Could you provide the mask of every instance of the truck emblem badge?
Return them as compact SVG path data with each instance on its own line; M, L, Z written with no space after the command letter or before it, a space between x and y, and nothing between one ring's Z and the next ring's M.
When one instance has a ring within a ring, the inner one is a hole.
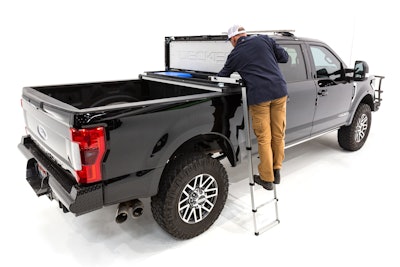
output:
M47 140L48 136L47 137L47 133L43 126L39 125L38 124L37 130L39 134L39 135L43 140Z

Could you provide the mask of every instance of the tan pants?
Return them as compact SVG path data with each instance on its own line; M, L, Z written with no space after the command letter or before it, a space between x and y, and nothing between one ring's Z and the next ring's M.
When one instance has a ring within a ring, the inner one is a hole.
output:
M286 104L287 96L275 100L269 101L254 105L250 105L249 109L252 120L253 129L258 141L258 151L260 159L260 163L258 167L259 173L262 180L272 182L274 181L273 169L281 169L284 158L284 151L285 141L284 143L286 124Z

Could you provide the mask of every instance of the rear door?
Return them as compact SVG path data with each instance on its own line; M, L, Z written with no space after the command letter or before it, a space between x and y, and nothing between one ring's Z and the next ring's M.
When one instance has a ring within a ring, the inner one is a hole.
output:
M340 74L345 67L341 60L334 53L329 47L319 44L309 44L310 55L313 66L313 76L314 76L317 88L317 96L316 109L312 131L313 136L325 131L340 127L347 120L352 97L354 90L352 83Z
M310 136L312 127L312 123L315 111L316 88L315 83L310 76L310 72L307 67L310 63L306 60L305 53L305 46L300 43L289 42L287 43L281 42L280 45L289 53L289 61L286 63L280 63L279 65L287 83L288 91L287 114L287 125L285 141L287 146L306 138Z

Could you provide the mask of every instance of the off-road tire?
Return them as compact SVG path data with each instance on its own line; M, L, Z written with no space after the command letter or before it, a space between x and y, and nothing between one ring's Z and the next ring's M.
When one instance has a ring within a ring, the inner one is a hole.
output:
M153 216L157 223L168 233L177 239L189 239L198 236L210 228L217 219L222 211L226 201L228 193L228 177L225 169L219 161L201 153L195 153L187 155L181 155L168 164L160 182L158 194L151 198L151 208Z
M361 103L358 107L354 116L352 122L349 126L342 126L338 131L338 140L339 144L344 150L353 151L357 151L363 146L366 141L369 134L370 129L371 125L371 109L369 105Z

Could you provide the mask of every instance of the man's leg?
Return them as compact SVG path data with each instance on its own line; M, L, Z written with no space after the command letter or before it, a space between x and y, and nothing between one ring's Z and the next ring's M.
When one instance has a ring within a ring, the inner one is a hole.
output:
M250 105L249 109L252 119L252 124L254 132L257 138L258 144L258 152L260 159L260 163L258 167L259 173L263 181L272 182L274 181L273 166L273 153L271 147L270 107L271 102L267 101L256 105Z
M285 134L286 126L286 108L287 96L271 101L271 106L270 110L271 114L271 135L272 137L271 144L273 156L273 170L280 170L282 167L282 163L284 159Z

